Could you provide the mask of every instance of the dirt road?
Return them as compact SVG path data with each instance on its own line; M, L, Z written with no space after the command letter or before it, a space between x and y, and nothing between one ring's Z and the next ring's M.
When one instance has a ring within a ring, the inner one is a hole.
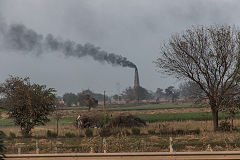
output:
M5 155L7 156L6 160L84 160L117 160L121 159L128 160L153 160L162 159L191 160L213 159L240 159L240 152L238 151L225 152L227 151L223 152L172 152L174 153L166 152L150 152L128 153L95 153L91 154L87 153L83 153L75 154L77 153L56 154L35 154L9 155Z

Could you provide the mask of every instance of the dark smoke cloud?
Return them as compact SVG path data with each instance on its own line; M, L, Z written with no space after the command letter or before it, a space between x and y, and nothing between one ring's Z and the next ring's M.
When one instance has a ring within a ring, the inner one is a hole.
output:
M51 51L62 52L66 57L70 56L79 58L87 56L91 57L95 60L101 62L106 62L114 66L118 65L124 67L136 68L136 65L132 62L128 60L120 55L118 55L101 50L101 48L93 45L89 43L84 44L84 45L76 43L76 42L68 40L62 40L53 36L51 33L44 37L43 35L39 34L33 30L29 29L21 24L15 24L8 26L0 22L0 36L4 45L0 46L5 48L5 49L17 51L23 53L30 53L38 55L43 53L47 51Z

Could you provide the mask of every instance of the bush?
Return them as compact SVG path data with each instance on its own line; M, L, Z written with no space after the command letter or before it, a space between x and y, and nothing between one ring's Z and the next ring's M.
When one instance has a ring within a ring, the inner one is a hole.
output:
M129 136L130 134L130 132L126 129L123 131L125 136Z
M146 122L138 117L134 115L130 114L121 114L117 116L111 119L111 120L107 126L112 127L130 127L128 128L133 127L141 127L146 126Z
M219 125L219 130L222 131L230 131L231 126L230 122L229 122L226 120L222 121L221 121Z
M131 129L133 135L140 135L140 129L135 127Z
M200 134L200 129L188 130L176 129L178 130L170 129L172 130L166 129L165 130L161 130L158 132L162 135L193 135L198 134L196 135Z
M103 137L108 137L112 135L112 132L110 128L105 128L105 127L101 129L99 133L100 136Z
M12 132L9 133L9 138L13 139L16 138L16 134Z
M86 138L87 137L92 137L93 135L93 131L89 128L88 127L85 131Z
M104 124L105 124L109 123L111 119L110 118L109 114L106 114L104 117Z
M47 130L47 137L50 138L56 138L57 137L57 133L55 132L50 131L52 130Z
M70 138L76 137L76 135L74 133L68 132L66 134L65 132L65 137Z
M150 129L149 131L148 129L148 134L153 135L156 133L155 130L156 129Z
M0 131L0 160L4 159L2 158L6 156L4 155L6 151L6 148L4 144L4 139L6 138L6 134L2 131Z

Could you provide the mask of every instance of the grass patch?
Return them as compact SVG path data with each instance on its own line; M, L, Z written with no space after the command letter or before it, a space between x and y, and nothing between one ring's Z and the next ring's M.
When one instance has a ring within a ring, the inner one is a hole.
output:
M148 122L153 122L170 121L183 121L190 120L201 121L212 120L212 113L210 112L190 112L186 113L168 113L150 114L137 114L138 117ZM227 118L231 117L230 116L220 112L219 115L219 120ZM237 118L239 119L240 118L240 114L237 114L236 117Z
M109 106L107 106L107 110L110 111L124 111L141 110L150 110L163 109L167 109L184 108L202 108L207 106L197 105L199 104L187 103L174 104L170 103L164 103L162 104L122 104L120 105L112 104ZM77 106L73 107L69 106L64 106L66 107L60 107L61 110L88 110L88 107L84 106ZM102 106L101 105L97 105L99 106L95 107L96 109L101 110L102 110Z
M8 119L10 118L6 119L0 119L0 127L10 126L14 126L15 125L13 119Z
M77 117L73 116L71 117L64 117L59 120L59 124L72 124L74 121L75 123L75 121ZM0 119L0 127L13 126L15 125L13 119L9 119L9 118L7 119ZM51 124L56 124L56 119L55 119L51 117L49 122L47 124L53 125Z
M139 104L141 105L126 106L110 107L109 106L108 111L123 111L140 110L150 110L163 109L167 109L184 108L201 108L206 106L196 105L198 104L186 103L182 103L180 104L145 104L143 105Z
M76 116L73 116L69 117L64 117L59 120L59 124L69 124L75 122L77 117ZM55 124L56 123L56 119L55 119L51 117L50 120L51 121L47 123L49 124Z

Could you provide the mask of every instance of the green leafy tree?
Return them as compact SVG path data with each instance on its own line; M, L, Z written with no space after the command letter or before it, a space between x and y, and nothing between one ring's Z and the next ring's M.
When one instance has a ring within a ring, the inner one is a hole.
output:
M55 120L56 120L56 124L57 136L59 135L59 121L63 116L63 115L59 108L56 108L52 115Z
M116 94L111 97L116 101L120 101L122 99L121 95Z
M165 95L173 101L171 102L174 102L179 98L180 92L173 87L175 86L169 86L169 87L165 89Z
M7 110L9 116L14 119L16 125L20 126L21 131L23 136L29 136L31 130L34 126L43 125L50 120L46 117L54 110L55 98L56 98L54 92L56 91L52 88L47 89L45 85L31 84L29 78L25 78L23 79L18 77L10 77L3 83L2 83L0 87L0 91L4 108Z
M136 100L147 100L152 98L152 96L145 88L138 86L140 87L134 88L129 87L124 90L122 94L122 96L125 100L129 101Z
M220 26L216 25L214 26L206 27L202 26L194 27L185 31L180 34L176 34L171 37L170 40L161 47L161 56L155 62L162 73L174 76L179 79L188 80L196 83L206 96L208 98L212 113L214 130L218 130L218 113L220 109L226 106L224 101L225 97L234 97L240 94L240 88L238 88L233 92L229 92L239 84L240 76L239 78L240 68L240 31L234 27L228 26Z
M6 137L5 133L2 131L0 131L0 160L4 160L2 159L6 156L4 155L6 151L6 148L3 142Z
M67 103L67 106L72 106L73 104L77 105L78 100L78 96L73 93L65 93L63 96L63 100L66 105Z
M164 91L163 93L163 89L159 88L158 87L155 93L156 98L161 98L165 96Z
M95 99L89 95L85 95L83 102L84 102L84 105L88 107L88 111L92 110L90 109L97 106L98 104L98 100Z
M89 95L93 98L98 101L103 101L104 99L104 95L100 93L95 93L89 89L85 90L83 90L83 91L77 94L78 100L80 106L84 106L85 105L84 103L84 99L86 95ZM109 99L109 98L106 94L105 96L105 100L108 101Z

